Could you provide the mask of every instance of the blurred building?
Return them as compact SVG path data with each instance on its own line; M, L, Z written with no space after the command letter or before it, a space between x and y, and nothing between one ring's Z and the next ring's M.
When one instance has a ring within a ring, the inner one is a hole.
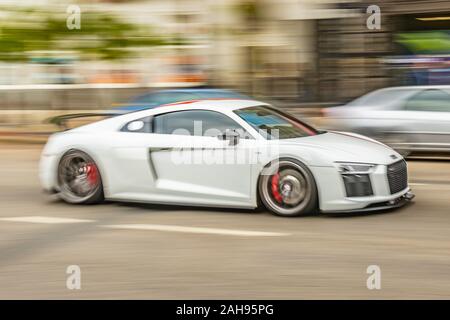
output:
M450 82L450 2L446 1L329 0L110 0L79 0L78 4L82 11L80 37L75 40L58 39L59 47L27 51L21 62L7 59L24 53L11 51L8 42L3 42L0 84L119 84L149 87L167 87L209 85L234 88L265 99L275 99L288 103L343 102L380 87L399 84L433 84ZM10 6L1 12L2 27L29 28L31 24L45 23L43 19L30 21L29 17L15 17L10 14L20 7L40 10L43 17L48 13L65 20L68 2L51 0L23 1L18 5L9 0L0 0L0 6ZM366 25L368 5L378 5L381 10L381 29L369 30ZM110 28L119 38L98 47L101 30L113 16L117 19L117 27ZM108 15L107 20L91 21L89 26L100 33L85 37L83 26L90 11ZM77 40L85 44L84 53L77 52ZM126 50L132 54L120 58L109 59ZM142 31L128 31L129 26L143 26ZM62 31L57 29L52 29L57 35ZM91 54L89 46L97 51Z
M351 18L321 20L318 24L318 73L320 93L318 98L322 101L345 101L381 87L396 85L450 84L450 71L449 67L450 49L450 1L414 1L392 0L366 1L342 3L338 7L359 11L359 15ZM381 10L381 28L377 30L369 30L366 26L366 19L370 15L366 13L367 6L377 4Z
M141 70L159 70L155 76L154 72L144 77L158 86L188 85L205 84L235 88L260 97L282 100L308 102L317 100L320 89L318 85L318 55L317 48L318 20L341 19L355 16L355 9L342 8L337 5L341 0L161 0L124 2L120 1L99 1L102 11L116 12L128 20L151 25L166 36L179 37L187 40L188 44L182 45L147 49L141 56Z
M213 37L216 61L215 65L223 69L214 79L226 79L228 84L238 83L250 93L258 96L274 98L278 100L307 101L315 101L317 93L317 20L348 17L353 15L352 10L341 9L336 7L332 1L306 0L287 0L277 1L273 0L253 1L221 1L226 9L218 10L222 15L216 33Z
M147 27L151 34L125 34L126 38L151 42L156 45L117 48L116 53L126 49L133 52L131 57L114 60L100 59L91 54L87 57L72 51L77 49L73 40L57 39L67 43L67 50L42 50L26 52L27 62L6 62L0 68L5 71L1 83L6 84L20 84L133 83L156 87L210 85L232 87L258 96L296 101L315 101L319 91L317 85L317 20L346 17L353 14L351 10L336 7L337 0L257 0L135 0L131 1L109 0L81 0L77 3L81 9L81 24L80 37L75 41L90 42L92 48L98 47L98 35L85 36L84 29L87 13L98 12L131 24ZM17 7L9 6L5 12L6 20L21 32L34 24L39 28L50 14L65 20L68 2L49 0L23 1L19 7L38 10L37 20L31 21L13 15ZM97 30L107 26L102 19L97 26L93 20L90 26ZM97 56L112 48L97 48ZM0 5L12 5L10 0L0 0ZM65 24L60 22L60 29L51 29L58 35ZM11 52L11 56L23 55L23 52Z

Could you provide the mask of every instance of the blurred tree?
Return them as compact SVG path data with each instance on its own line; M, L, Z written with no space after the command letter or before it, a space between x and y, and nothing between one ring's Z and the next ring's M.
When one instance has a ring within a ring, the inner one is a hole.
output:
M399 43L412 54L447 54L450 50L450 33L446 31L424 31L420 32L416 32L402 33L396 34L395 38L395 42Z
M121 21L112 15L94 12L83 12L81 18L81 29L69 30L66 25L67 14L63 12L48 12L32 9L8 8L1 8L2 13L7 13L0 21L0 61L24 61L29 59L31 52L36 51L69 50L78 52L82 58L109 59L119 59L127 57L133 54L133 49L140 47L183 44L186 40L172 37L165 38L155 34L149 28Z
M243 24L243 28L250 32L254 31L258 28L258 24L263 21L264 17L263 12L264 8L263 7L264 5L256 0L245 0L239 2L235 4L235 10L238 15L241 16Z

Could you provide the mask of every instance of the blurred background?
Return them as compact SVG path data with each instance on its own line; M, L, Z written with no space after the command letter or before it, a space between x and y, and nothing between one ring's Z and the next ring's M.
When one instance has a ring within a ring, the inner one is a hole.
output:
M446 299L450 297L449 267L450 263L449 203L450 195L450 85L450 47L450 1L267 0L0 0L0 299L22 298L60 298L235 299L331 298ZM66 127L59 115L97 115L112 111L120 113L180 100L243 95L270 102L321 128L360 132L391 144L405 155L418 150L432 151L433 155L425 159L408 158L409 183L416 196L414 203L398 210L367 215L318 215L295 219L280 219L262 211L108 203L97 206L70 206L42 193L38 178L38 160L48 135ZM105 225L138 223L290 233L284 237L250 237L107 229ZM67 290L66 285L66 267L76 264L83 270L82 290ZM382 269L382 290L368 290L366 267L375 264ZM380 29L367 28L367 7L377 5L381 9ZM434 159L436 151L447 151L447 158ZM78 8L80 28L76 28Z
M26 131L39 125L51 115L84 110L105 110L128 101L134 96L164 88L194 87L205 86L233 89L262 100L275 101L278 106L289 108L304 115L320 116L320 108L344 103L378 88L399 85L425 85L450 84L450 3L446 1L375 1L381 12L381 29L369 30L366 25L367 9L374 1L324 0L161 0L121 0L60 1L46 0L22 1L0 0L0 131ZM80 29L69 29L66 23L72 13L66 11L72 3L80 8Z

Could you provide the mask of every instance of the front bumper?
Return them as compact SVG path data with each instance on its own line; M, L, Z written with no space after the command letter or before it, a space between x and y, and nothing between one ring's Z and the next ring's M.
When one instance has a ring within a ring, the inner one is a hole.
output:
M391 193L391 189L389 183L387 165L378 165L370 174L370 181L373 193L366 196L348 196L342 176L335 167L310 167L316 181L319 198L319 207L321 212L351 212L380 210L399 207L411 200L413 196L410 189L407 185L401 190L395 193Z

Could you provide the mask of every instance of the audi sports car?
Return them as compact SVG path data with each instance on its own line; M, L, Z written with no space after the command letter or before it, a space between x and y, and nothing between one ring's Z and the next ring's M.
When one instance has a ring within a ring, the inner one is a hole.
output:
M180 102L113 117L52 135L45 146L40 163L40 178L44 189L58 194L60 198L69 203L95 203L107 200L237 208L255 208L262 205L275 214L282 216L295 216L323 212L340 212L367 211L400 207L413 198L407 179L407 165L401 155L383 144L361 135L349 133L319 131L294 117L263 102L239 99L214 99Z

